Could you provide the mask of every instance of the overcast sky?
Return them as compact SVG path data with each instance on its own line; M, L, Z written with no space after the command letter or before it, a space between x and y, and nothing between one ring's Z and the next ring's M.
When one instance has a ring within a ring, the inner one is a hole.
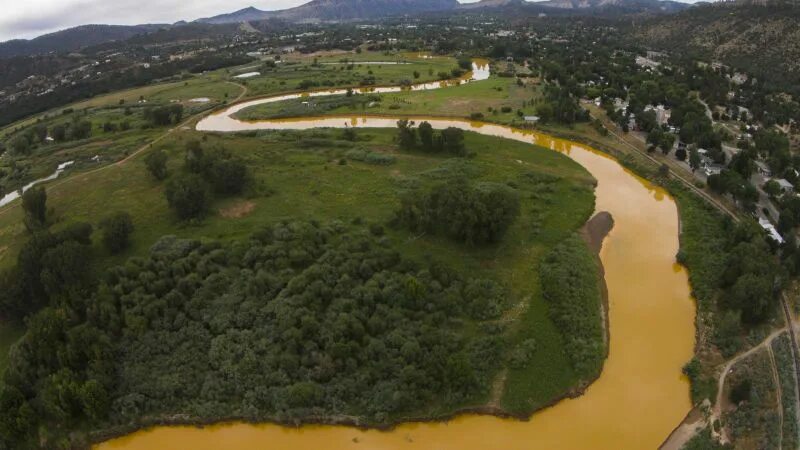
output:
M181 20L190 20L230 12L250 6L265 10L275 10L300 5L309 0L0 0L0 41L19 38L31 38L47 33L83 24L119 24L126 25L150 23L171 23ZM462 4L478 0L461 0Z

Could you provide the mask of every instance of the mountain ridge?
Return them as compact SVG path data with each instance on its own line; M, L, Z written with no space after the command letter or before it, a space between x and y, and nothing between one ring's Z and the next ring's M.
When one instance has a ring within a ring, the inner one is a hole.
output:
M125 40L137 35L171 26L164 24L147 24L127 26L121 25L88 24L53 32L31 39L19 39L11 40L0 43L0 58L4 58L41 53L76 51L81 48L113 41Z
M371 19L394 16L411 15L429 12L445 11L455 9L461 4L456 0L313 0L305 4L292 8L273 11L263 11L252 6L232 13L199 19L195 22L218 24L222 23L241 22L256 20L279 19L295 22L309 22L344 21L362 19Z

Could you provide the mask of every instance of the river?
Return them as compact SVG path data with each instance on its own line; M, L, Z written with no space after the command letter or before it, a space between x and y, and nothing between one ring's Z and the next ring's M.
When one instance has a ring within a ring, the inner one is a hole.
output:
M241 450L272 449L459 449L650 449L658 447L691 408L688 382L681 372L682 367L693 355L695 305L690 295L687 272L674 261L679 245L679 218L675 201L660 188L637 176L606 155L583 145L537 133L465 120L418 117L413 120L427 120L436 128L456 126L468 131L536 144L563 153L583 166L597 179L596 210L612 213L616 224L605 242L600 256L604 266L609 296L610 352L600 378L580 397L563 401L534 415L530 421L525 422L488 416L464 415L448 422L402 424L392 431L360 430L343 426L309 426L291 428L274 425L224 424L202 428L190 427L160 427L139 432L97 445L98 450L236 449ZM335 117L241 123L230 116L244 107L237 105L200 121L198 130L221 132L260 129L305 129L321 127L394 127L397 118Z

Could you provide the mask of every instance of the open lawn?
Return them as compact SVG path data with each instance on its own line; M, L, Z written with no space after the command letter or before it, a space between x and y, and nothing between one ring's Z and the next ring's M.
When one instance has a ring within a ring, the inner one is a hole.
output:
M474 182L491 181L515 187L521 196L521 214L498 245L474 247L459 244L445 238L423 234L419 235L397 228L387 227L387 236L405 257L421 261L433 259L469 277L487 277L499 281L508 291L506 311L499 322L510 350L524 340L535 339L537 349L519 376L512 374L503 398L525 398L524 404L508 404L517 412L541 406L571 389L578 378L564 352L561 335L547 316L539 285L539 262L546 253L582 225L594 210L593 179L582 167L556 152L520 143L467 133L466 144L474 158L452 158L415 152L400 152L394 143L395 130L358 130L356 142L344 141L340 130L320 130L304 132L264 132L205 136L204 148L224 148L245 161L253 176L245 196L214 202L211 215L200 223L181 224L168 207L163 194L164 184L155 181L146 171L142 157L90 174L77 174L50 189L48 202L56 217L55 229L79 220L95 224L113 212L126 210L134 217L133 247L123 255L108 258L96 241L98 271L132 256L144 254L159 237L172 233L180 237L225 240L243 238L264 225L286 220L357 221L387 225L392 219L402 192L463 176ZM8 268L26 237L19 206L0 214L0 247L6 247L0 265ZM154 146L166 150L172 175L182 170L184 147L189 140L202 138L202 134L184 129ZM396 161L389 165L373 165L353 160L348 155L354 148L392 156ZM476 399L475 407L486 402L487 398ZM522 377L535 383L516 381Z

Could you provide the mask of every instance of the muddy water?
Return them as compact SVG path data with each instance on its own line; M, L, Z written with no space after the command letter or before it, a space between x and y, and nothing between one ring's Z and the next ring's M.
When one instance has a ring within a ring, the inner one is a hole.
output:
M587 169L598 180L596 208L613 214L615 225L601 251L609 292L610 354L600 378L579 398L562 402L536 414L528 423L485 416L466 415L445 423L415 423L402 425L390 432L364 431L342 426L312 426L289 428L271 425L225 424L202 429L190 427L161 427L137 433L96 446L101 450L240 449L436 449L651 449L657 447L690 409L688 383L680 369L692 356L694 340L694 303L690 296L687 274L675 261L678 244L678 215L675 202L662 190L624 169L614 160L585 146L536 133L518 131L506 127L459 120L426 119L436 128L455 126L474 132L532 143L564 153ZM342 117L243 123L229 118L230 110L200 122L198 130L225 131L260 129L305 129L319 127L393 127L397 119Z

